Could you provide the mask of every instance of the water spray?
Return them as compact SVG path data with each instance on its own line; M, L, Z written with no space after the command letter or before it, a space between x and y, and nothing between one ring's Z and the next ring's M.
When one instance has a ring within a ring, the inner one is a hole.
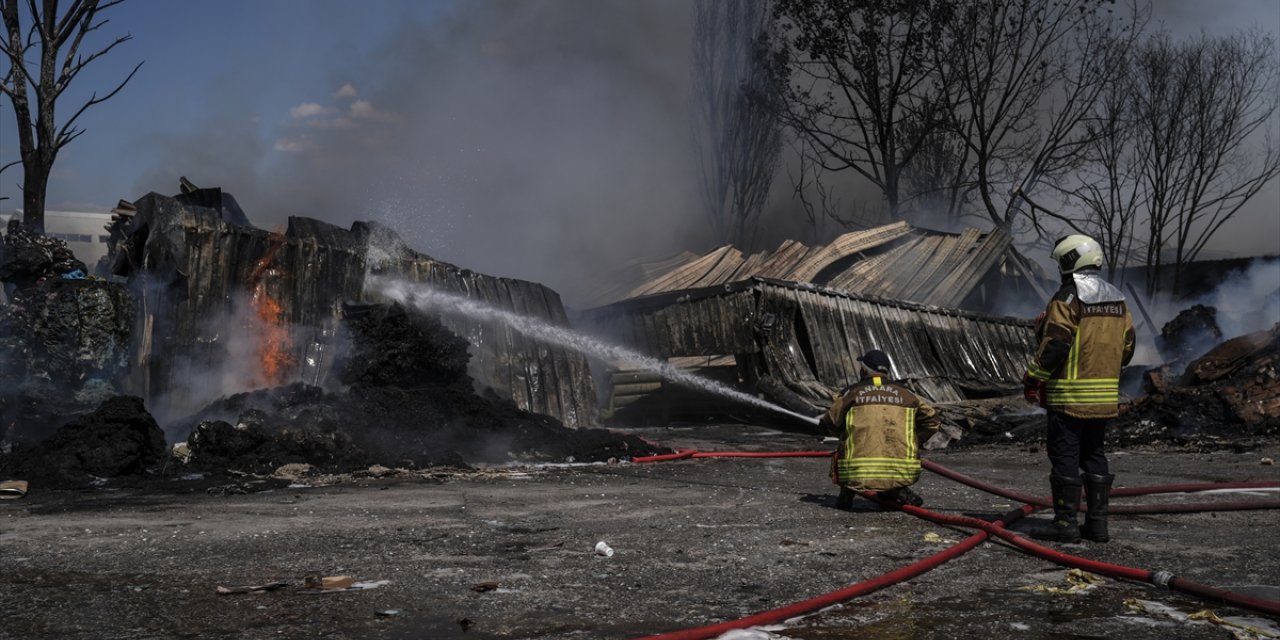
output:
M706 378L691 373L673 365L665 360L653 357L548 323L542 320L497 308L464 296L440 291L421 283L412 283L380 277L371 277L369 284L372 290L384 297L421 310L461 316L480 321L497 322L533 339L601 358L630 362L659 373L663 378L672 382L711 393L749 405L784 414L814 425L818 424L818 418L801 414Z

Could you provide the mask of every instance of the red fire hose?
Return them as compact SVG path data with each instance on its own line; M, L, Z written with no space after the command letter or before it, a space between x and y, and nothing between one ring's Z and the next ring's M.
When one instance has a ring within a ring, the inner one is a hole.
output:
M739 619L701 627L648 636L636 640L700 640L717 636L734 629L777 623L858 597L918 576L974 548L989 537L989 532L983 530L937 554L868 580L806 600ZM1035 506L1025 505L1006 514L994 523L987 523L1000 528L1035 510Z
M1108 510L1113 513L1142 514L1204 511L1220 511L1280 508L1280 500L1255 500L1238 502L1213 502L1146 505L1113 505ZM1013 500L1046 508L1051 507L1051 502L1045 498L1003 488L952 470L927 460L920 460L923 468L971 487ZM1129 488L1125 487L1113 489L1110 495L1117 497L1163 493L1180 493L1218 489L1280 488L1278 482L1236 482L1223 483L1180 484ZM1086 507L1082 505L1078 508L1083 511Z
M978 528L980 532L939 554L875 578L814 598L740 619L702 627L646 637L644 640L689 640L715 637L729 630L778 622L847 600L917 576L973 548L987 538L984 533L1002 538L1020 549L1057 563L1088 570L1107 576L1144 582L1235 606L1280 616L1280 602L1256 598L1212 587L1162 571L1151 571L1086 559L1042 546L1006 530L1004 526L1040 506L1049 506L1043 498L1005 489L964 475L928 461L921 461L924 468L967 485L1027 504L993 523L974 518L938 513L917 507L892 505L916 516L943 524ZM1117 505L1128 507L1122 510L1113 506L1109 511L1128 513L1148 513L1280 508L1280 500L1156 505ZM1243 482L1239 483L1202 483L1113 489L1112 496L1142 495L1230 488L1278 488L1280 482ZM789 452L701 452L685 450L672 454L634 458L639 463L706 457L829 457L831 452L819 451ZM875 494L862 494L873 499Z

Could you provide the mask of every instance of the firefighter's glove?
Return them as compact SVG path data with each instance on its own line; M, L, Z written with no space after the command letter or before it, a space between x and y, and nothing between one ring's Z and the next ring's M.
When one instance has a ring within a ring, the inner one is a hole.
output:
M1029 375L1025 375L1023 380L1024 392L1024 397L1029 403L1041 406L1044 406L1045 390L1045 382L1037 379Z

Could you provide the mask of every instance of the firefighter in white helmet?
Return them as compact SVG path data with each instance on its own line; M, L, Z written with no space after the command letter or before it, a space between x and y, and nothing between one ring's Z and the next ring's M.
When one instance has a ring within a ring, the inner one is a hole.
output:
M1122 292L1102 278L1103 251L1098 243L1086 235L1069 235L1057 241L1051 255L1062 275L1062 286L1050 301L1036 328L1038 346L1024 377L1024 396L1047 410L1047 450L1051 465L1050 482L1053 496L1054 520L1031 531L1036 538L1067 542L1077 542L1081 537L1096 542L1108 541L1107 515L1109 495L1114 476L1110 474L1104 447L1105 430L1110 420L1118 416L1120 370L1132 358L1135 342L1133 322ZM1084 527L1076 525L1082 483L1085 490L1087 506Z

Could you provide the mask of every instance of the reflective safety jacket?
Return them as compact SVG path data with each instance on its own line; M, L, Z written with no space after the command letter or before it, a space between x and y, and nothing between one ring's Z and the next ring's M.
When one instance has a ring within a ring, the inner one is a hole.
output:
M1123 294L1093 271L1077 272L1050 300L1044 317L1036 326L1038 348L1027 369L1027 376L1045 382L1044 407L1049 410L1084 419L1111 418L1118 415L1120 370L1132 358L1135 342L1133 322Z
M841 440L832 463L832 476L835 483L857 490L881 491L909 486L917 481L921 468L917 452L918 444L939 430L940 423L936 410L904 386L875 376L860 381L842 394L820 420L820 426Z

